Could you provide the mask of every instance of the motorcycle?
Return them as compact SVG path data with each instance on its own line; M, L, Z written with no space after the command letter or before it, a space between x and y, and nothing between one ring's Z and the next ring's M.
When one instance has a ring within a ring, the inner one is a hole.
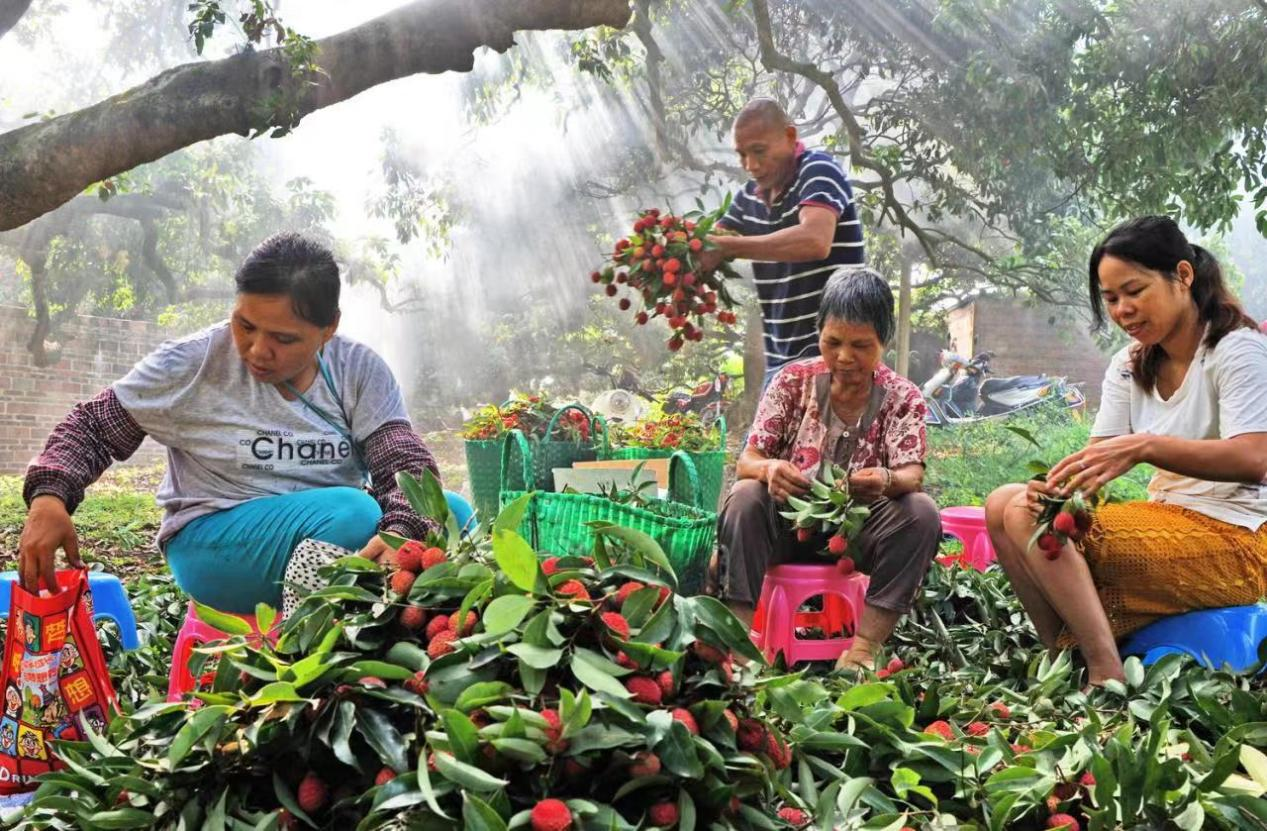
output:
M990 362L995 353L983 352L970 359L944 349L940 355L941 368L921 387L927 406L926 423L937 425L963 423L1009 415L1044 403L1055 402L1066 408L1079 410L1085 406L1085 397L1076 385L1069 384L1064 377L1041 374L995 378L985 378L991 373Z
M713 381L703 383L689 392L682 390L673 391L666 398L663 409L666 414L696 412L704 426L708 427L721 416L725 405L725 395L730 383L729 375L721 372Z

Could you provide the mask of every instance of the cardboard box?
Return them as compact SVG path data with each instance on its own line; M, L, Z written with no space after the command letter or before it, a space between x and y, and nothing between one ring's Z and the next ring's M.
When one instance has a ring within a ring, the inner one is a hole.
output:
M642 483L649 482L654 484L647 496L663 497L667 490L667 460L649 460L641 469L636 483L633 477L634 469L638 467L637 461L577 462L570 468L553 468L556 493L568 487L583 493L600 494L605 487L609 490L614 482L621 490L629 490Z

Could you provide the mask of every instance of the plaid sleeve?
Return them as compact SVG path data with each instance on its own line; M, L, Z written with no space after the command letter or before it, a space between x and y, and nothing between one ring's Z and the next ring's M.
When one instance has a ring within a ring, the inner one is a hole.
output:
M382 508L383 516L379 523L379 530L418 540L439 529L436 523L415 513L395 480L398 472L406 471L417 476L426 468L439 478L439 470L434 458L407 421L393 420L382 425L367 438L365 445L366 461L370 469L373 485L371 493Z
M53 495L63 500L69 512L73 512L82 500L87 486L98 479L113 461L124 461L135 452L147 434L122 405L111 388L107 387L93 399L76 404L64 420L53 429L40 455L27 467L22 495L28 506L36 496Z

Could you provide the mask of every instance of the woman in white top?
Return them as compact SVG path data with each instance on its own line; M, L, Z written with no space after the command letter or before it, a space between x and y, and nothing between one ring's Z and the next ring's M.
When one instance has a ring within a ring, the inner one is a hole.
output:
M1115 355L1105 375L1101 406L1087 447L1054 465L1046 482L1007 485L993 492L986 503L987 523L996 552L1043 643L1052 648L1080 646L1092 685L1123 677L1116 639L1161 617L1195 609L1250 604L1267 591L1267 341L1225 285L1217 261L1208 251L1189 243L1172 219L1149 215L1118 226L1091 252L1090 299L1098 327L1107 315L1135 341ZM1146 502L1106 504L1097 510L1080 550L1071 545L1052 561L1029 548L1041 494L1092 494L1142 462L1156 466Z

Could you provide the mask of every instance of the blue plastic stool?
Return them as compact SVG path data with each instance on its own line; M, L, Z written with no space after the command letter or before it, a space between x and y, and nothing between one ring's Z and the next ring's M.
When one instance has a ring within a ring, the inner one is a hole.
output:
M458 493L448 490L443 490L449 508L461 530L461 535L465 536L476 526L474 509L470 502Z
M1206 609L1164 618L1147 626L1130 636L1121 650L1122 654L1142 655L1143 663L1150 664L1167 654L1178 653L1190 655L1200 663L1213 669L1221 669L1225 664L1237 672L1242 672L1258 664L1258 647L1267 636L1267 603L1244 606Z
M104 572L88 571L89 587L92 594L93 618L95 623L103 619L112 621L118 628L122 645L127 650L136 650L139 645L136 619L121 582L116 576ZM11 593L11 584L18 582L19 578L17 571L0 572L0 616L7 619L10 607Z

